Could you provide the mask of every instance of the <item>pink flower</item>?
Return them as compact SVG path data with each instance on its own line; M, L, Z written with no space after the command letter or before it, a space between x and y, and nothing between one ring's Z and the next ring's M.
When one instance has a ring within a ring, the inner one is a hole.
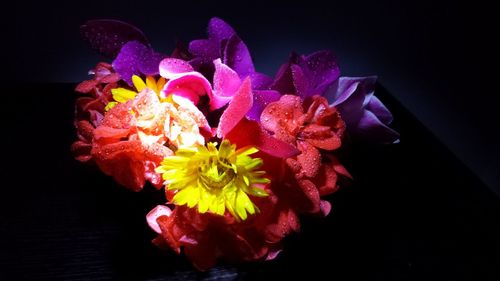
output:
M222 63L220 59L217 59L213 62L215 66L215 71L213 81L213 90L211 84L203 75L198 72L194 71L191 65L185 61L179 59L167 58L160 63L160 75L169 80L162 91L163 97L166 97L171 94L175 94L189 99L195 104L199 104L201 96L207 95L209 99L209 109L212 111L221 108L230 102L233 97L242 84L242 82L237 73L226 65Z

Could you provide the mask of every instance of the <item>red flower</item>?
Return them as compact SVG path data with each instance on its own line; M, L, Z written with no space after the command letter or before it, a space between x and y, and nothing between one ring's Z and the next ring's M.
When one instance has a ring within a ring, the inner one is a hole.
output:
M299 213L319 213L326 215L331 210L328 201L322 201L320 197L334 192L338 189L337 180L337 174L350 177L348 173L333 155L322 156L322 151L332 151L340 148L345 125L336 109L329 106L325 98L318 96L311 97L302 102L300 97L291 95L283 95L279 101L270 103L263 111L261 117L261 123L264 128L273 133L276 138L295 146L300 151L299 155L286 159L286 168L281 180L273 181L274 191L281 197L287 198L288 201L293 202L294 210Z
M182 247L185 254L199 270L206 270L214 265L218 257L222 257L227 260L235 262L238 261L252 261L266 258L273 251L272 244L267 243L264 235L261 229L255 227L252 219L256 219L257 217L242 222L238 222L230 215L220 216L209 213L201 214L195 209L184 206L177 206L171 211L168 207L159 205L147 215L149 225L160 235L153 241L157 246L169 247L179 254Z
M75 125L77 132L78 140L73 143L71 149L77 160L82 162L86 162L92 159L91 153L93 134L95 127L99 125L103 118L105 105L111 100L111 89L116 88L117 83L120 79L119 75L115 73L111 65L103 62L101 62L96 65L95 69L88 72L94 75L92 79L84 81L77 86L75 91L85 95L76 99Z

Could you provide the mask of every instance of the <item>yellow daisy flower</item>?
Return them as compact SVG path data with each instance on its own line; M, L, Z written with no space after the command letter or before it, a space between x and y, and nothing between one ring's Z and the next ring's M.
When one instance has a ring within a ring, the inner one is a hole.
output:
M199 213L209 212L223 216L226 210L238 220L245 220L249 214L254 214L259 211L248 195L259 197L268 196L267 192L260 186L271 181L263 176L265 172L256 170L263 165L262 159L249 156L259 151L254 147L246 147L236 150L236 146L231 144L228 140L223 140L219 148L216 148L217 143L208 143L206 147L201 145L195 147L178 149L173 156L166 157L156 171L162 174L167 189L177 191L173 198L173 203L177 205L186 205L191 208L197 206Z
M110 102L106 105L105 110L108 111L118 103L124 103L135 98L137 94L146 88L153 90L158 96L166 83L166 78L161 77L156 81L153 76L147 76L145 81L137 75L132 75L132 81L136 91L120 87L121 88L116 88L111 90L114 101Z

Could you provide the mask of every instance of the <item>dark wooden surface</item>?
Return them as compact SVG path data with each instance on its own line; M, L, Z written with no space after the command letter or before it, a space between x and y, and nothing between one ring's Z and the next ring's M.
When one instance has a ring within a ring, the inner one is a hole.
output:
M332 280L500 280L500 200L381 87L376 92L395 114L396 126L402 135L400 144L389 146L353 146L351 156L346 163L355 178L354 184L329 197L334 206L331 215L325 219L308 218L303 220L302 232L286 239L284 252L273 262L233 265L221 263L206 273L196 272L184 257L156 249L149 241L155 236L147 227L144 217L150 209L164 200L162 194L149 188L140 193L133 193L120 187L94 167L82 165L73 160L68 148L75 137L72 122L74 96L71 84L23 84L3 93L7 100L2 105L2 140L3 156L0 210L0 280L188 280L195 279L214 280L286 280L296 276L314 280L322 276Z

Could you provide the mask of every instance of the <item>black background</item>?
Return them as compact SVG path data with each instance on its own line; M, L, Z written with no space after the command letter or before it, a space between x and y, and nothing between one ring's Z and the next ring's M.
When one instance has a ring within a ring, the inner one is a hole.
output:
M328 275L334 280L499 280L499 199L488 188L499 191L498 166L497 82L498 48L494 10L480 2L461 4L450 1L435 3L428 1L333 1L328 5L316 1L273 3L269 1L199 1L122 1L118 2L88 1L42 2L16 1L14 10L5 10L9 28L5 30L7 62L3 68L8 81L3 89L4 157L5 163L1 210L0 279L11 280L34 279L93 279L144 280L214 278L222 279L306 276ZM148 242L153 236L144 223L144 214L162 199L148 191L138 194L127 192L91 167L82 166L71 158L69 146L74 138L72 119L74 96L71 91L75 84L56 84L52 82L75 82L85 79L87 70L101 59L79 39L78 26L91 18L113 18L127 21L141 28L157 50L170 53L176 38L186 41L205 37L206 24L211 16L222 17L235 28L251 50L257 69L272 76L291 50L306 53L326 48L336 51L344 75L358 76L377 74L387 91L380 87L377 92L395 114L397 128L402 132L402 143L391 147L357 147L348 164L357 180L352 186L333 196L333 214L326 220L306 220L301 235L287 239L287 251L274 262L254 265L222 266L203 274L195 273L182 257L159 252Z

